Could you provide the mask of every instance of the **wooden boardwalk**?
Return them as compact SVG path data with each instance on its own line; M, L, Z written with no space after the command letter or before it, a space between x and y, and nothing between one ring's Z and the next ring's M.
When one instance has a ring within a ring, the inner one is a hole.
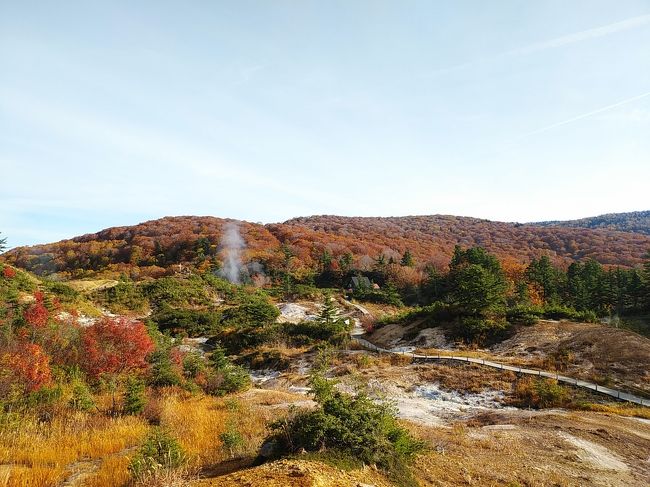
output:
M487 360L459 355L429 355L417 354L410 352L405 352L393 351L379 347L355 334L350 337L363 348L381 353L393 354L407 356L420 361L451 360L472 363L523 374L554 379L561 382L588 389L624 401L650 407L650 399L646 399L618 390L598 385L590 382L569 377L553 372L524 368L504 364Z

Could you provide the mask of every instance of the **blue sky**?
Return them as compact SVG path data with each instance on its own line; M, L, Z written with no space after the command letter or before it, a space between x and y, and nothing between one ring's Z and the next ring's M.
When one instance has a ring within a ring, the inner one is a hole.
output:
M511 221L576 218L610 212L650 209L650 1L377 1L91 1L40 1L0 2L0 230L11 246L58 240L112 226L130 224L167 215L211 215L269 222L310 214L374 215L453 214Z

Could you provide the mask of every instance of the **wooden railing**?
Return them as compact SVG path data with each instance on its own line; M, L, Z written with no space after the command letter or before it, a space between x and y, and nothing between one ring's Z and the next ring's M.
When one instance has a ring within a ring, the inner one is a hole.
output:
M363 348L381 353L386 353L411 357L416 360L423 361L446 360L451 360L478 364L498 369L512 371L517 373L554 379L558 381L591 390L620 400L645 406L650 406L650 400L628 393L619 390L606 387L586 381L577 379L562 375L556 372L551 372L508 365L483 359L459 355L433 354L416 354L413 352L404 352L385 349L377 346L365 339L358 336L352 335L351 339Z

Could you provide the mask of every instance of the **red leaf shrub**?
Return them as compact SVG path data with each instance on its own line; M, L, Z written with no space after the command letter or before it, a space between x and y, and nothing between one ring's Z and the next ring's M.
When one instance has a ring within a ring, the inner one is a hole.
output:
M8 267L5 266L3 269L3 276L8 279L15 277L16 273L15 269Z
M6 394L13 388L18 388L23 392L33 392L51 383L52 378L49 363L49 359L43 349L38 345L21 340L15 342L10 345L0 349L0 391Z
M148 334L145 326L140 322L121 317L116 318L110 317L105 317L91 326L83 330L81 339L82 353L81 365L89 376L96 379L102 374L114 374L146 368L147 364L146 359L147 355L155 349L154 344Z
M47 323L49 315L47 308L43 305L42 298L41 298L40 302L37 296L37 301L28 308L23 312L23 316L26 322L30 325L36 328L40 328L44 327Z

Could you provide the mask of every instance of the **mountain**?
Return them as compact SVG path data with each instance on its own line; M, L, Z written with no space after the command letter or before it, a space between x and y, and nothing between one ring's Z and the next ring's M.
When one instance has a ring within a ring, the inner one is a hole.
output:
M546 227L557 227L580 228L601 229L621 231L650 235L650 210L648 211L642 211L622 213L613 213L574 220L562 221L548 221L531 223L531 225Z
M502 259L509 259L524 263L546 254L558 265L591 258L603 264L629 267L639 265L650 246L650 235L613 230L606 228L587 228L557 225L509 223L445 215L393 217L348 217L323 215L295 218L282 223L264 225L239 221L238 228L246 247L242 249L242 261L264 263L269 268L278 268L283 262L282 245L288 245L292 250L295 266L313 270L326 250L334 259L351 252L356 266L367 268L380 253L398 260L408 248L418 265L431 264L443 269L448 263L455 246L482 246ZM1 257L5 261L41 275L57 273L71 276L128 273L134 277L157 276L179 269L178 264L197 266L209 265L219 253L224 226L234 220L205 216L182 216L161 218L132 226L116 227L54 243L12 249Z

